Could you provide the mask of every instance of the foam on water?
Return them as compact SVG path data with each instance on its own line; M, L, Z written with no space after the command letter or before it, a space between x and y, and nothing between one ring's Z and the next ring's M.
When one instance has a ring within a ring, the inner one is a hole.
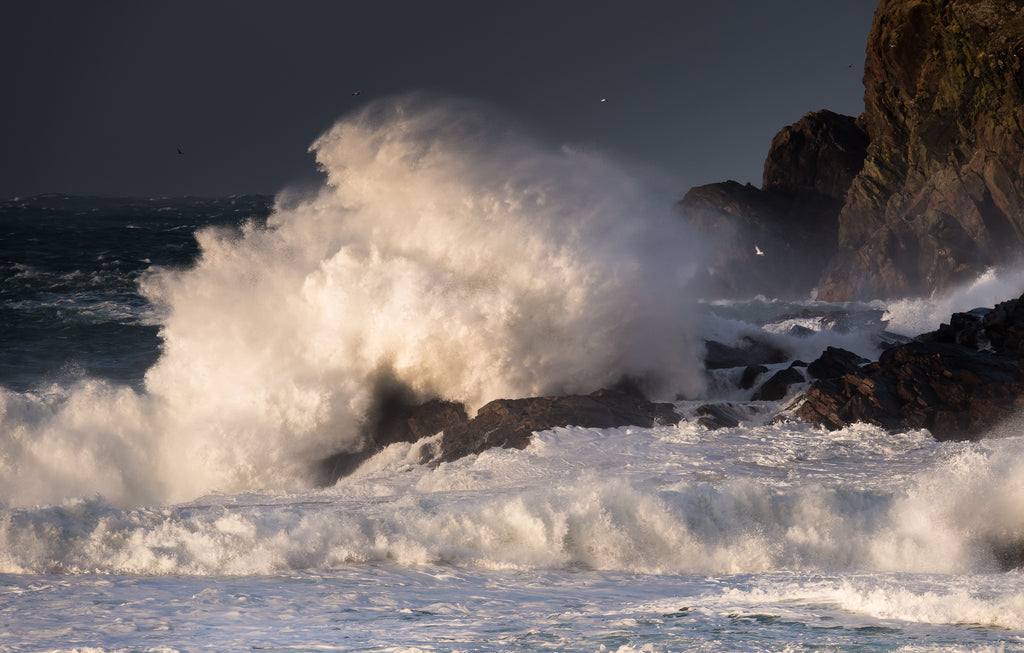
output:
M316 491L213 495L179 506L121 509L98 499L77 499L53 507L5 511L0 528L0 573L76 572L222 575L287 573L385 561L403 566L444 565L496 570L560 570L578 568L649 574L720 574L793 570L952 573L992 572L1006 567L999 555L1024 543L1023 439L994 440L983 452L969 445L936 443L925 435L895 438L877 429L861 426L831 434L780 425L710 432L693 425L647 429L558 429L542 434L524 451L494 450L432 469L419 464L412 445L392 445L333 488ZM941 452L939 465L921 467Z
M898 333L911 336L935 330L943 323L948 321L952 313L991 307L1000 302L1019 297L1024 290L1024 269L1001 269L991 268L972 282L946 292L936 293L933 297L900 299L888 304L885 317L889 324L889 328Z
M249 224L239 231L208 229L197 234L202 255L192 269L153 269L141 286L162 317L163 356L147 374L145 393L138 394L91 380L43 395L3 395L2 494L14 506L97 493L116 503L179 501L210 490L238 491L256 487L297 488L306 486L310 461L361 445L360 427L380 376L393 376L423 397L435 395L465 401L472 410L491 399L570 391L590 391L628 375L644 378L654 395L696 394L700 389L698 328L684 287L700 250L676 218L632 177L597 156L540 146L470 104L410 97L376 103L329 129L312 147L328 181L316 195L279 206L265 227Z

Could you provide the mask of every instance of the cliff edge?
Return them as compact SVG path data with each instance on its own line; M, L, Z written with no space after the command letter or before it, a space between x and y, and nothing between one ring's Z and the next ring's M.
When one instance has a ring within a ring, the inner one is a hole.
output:
M1019 262L1024 247L1024 0L881 0L866 44L864 112L856 119L818 111L777 134L766 162L763 189L728 182L693 188L678 206L696 227L732 237L720 259L710 262L708 289L732 295L781 290L791 294L817 286L819 299L831 301L896 297L931 293L974 278L990 266ZM763 269L745 278L742 271L755 251L751 239L770 240L788 256L802 259L800 264L789 261L791 281L765 283L765 274L787 274L786 270Z
M838 220L838 251L820 285L819 297L828 301L864 297L892 297L932 292L975 277L988 266L1013 261L1024 241L1024 0L883 0L876 12L868 42L864 76L865 110L859 120L870 138L864 167L853 181Z

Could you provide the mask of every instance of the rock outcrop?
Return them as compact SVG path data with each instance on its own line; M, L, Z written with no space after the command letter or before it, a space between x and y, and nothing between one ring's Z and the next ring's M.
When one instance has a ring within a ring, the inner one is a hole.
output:
M847 190L862 165L868 140L852 118L825 110L807 115L795 124L785 128L774 138L765 166L762 189L731 181L692 188L676 206L677 211L713 245L714 254L698 282L703 290L712 296L750 296L761 293L776 297L805 297L817 282L825 266L836 251L836 221Z
M838 253L820 285L819 298L833 300L861 297L891 297L930 292L973 278L987 267L1015 258L1024 240L1024 0L959 0L937 1L883 0L878 8L868 40L864 78L866 107L860 121L870 138L865 164L850 188L838 222Z
M318 461L313 468L318 485L328 485L351 473L363 462L388 445L400 442L414 443L426 437L442 433L440 439L420 451L421 463L448 462L495 447L524 449L535 432L566 426L609 428L632 425L650 427L656 424L677 424L681 419L670 404L650 402L638 392L627 389L602 389L590 394L495 400L481 407L474 418L469 419L462 403L434 399L423 403L413 403L411 393L395 385L378 394L377 406L371 411L359 451L341 452Z
M498 399L483 406L472 420L444 429L436 461L450 461L495 447L524 449L528 444L534 432L565 426L577 426L595 428L609 428L631 425L649 427L659 424L677 424L681 418L673 409L672 404L651 402L639 395L615 390L600 390L591 394L517 399Z
M855 422L873 423L889 430L928 429L937 440L976 439L1024 405L1024 302L1023 298L1000 304L992 310L956 314L938 330L884 351L877 362L861 366L859 358L846 351L831 349L808 368L819 378L808 390L796 414L801 419L833 430Z
M882 0L877 8L866 46L864 112L856 119L827 112L813 113L777 134L767 157L762 189L730 182L693 188L678 205L683 214L699 228L720 238L703 283L709 295L732 296L761 292L775 296L793 295L817 286L819 299L833 301L927 294L972 279L990 266L1020 261L1024 237L1024 0Z

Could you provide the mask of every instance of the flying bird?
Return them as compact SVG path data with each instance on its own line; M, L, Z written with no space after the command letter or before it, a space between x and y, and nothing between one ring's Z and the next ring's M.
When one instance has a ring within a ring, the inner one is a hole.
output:
M183 155L183 152L180 147L178 148L177 149L177 154L179 155Z
M358 90L351 93L352 96L357 96L361 94L361 91Z
M602 98L600 101L601 103L602 101L602 103L607 101L607 99L606 98Z
M758 256L763 256L765 255L763 251L755 244L755 254Z

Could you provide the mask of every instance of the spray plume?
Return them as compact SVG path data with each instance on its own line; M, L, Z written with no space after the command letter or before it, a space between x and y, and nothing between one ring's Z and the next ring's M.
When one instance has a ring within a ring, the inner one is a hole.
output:
M88 446L96 467L66 483L48 484L45 477L63 474L61 467L23 460L16 477L44 471L40 501L101 491L111 501L179 500L213 490L303 486L309 462L332 452L359 447L359 428L374 400L373 387L382 374L393 376L419 397L436 396L464 401L471 411L492 398L592 390L627 376L645 379L656 397L699 392L701 346L685 284L696 266L696 245L680 225L636 180L602 158L566 149L545 149L471 103L412 96L374 103L357 115L341 120L311 145L327 182L315 195L279 205L265 227L246 225L241 231L207 230L197 234L202 254L192 269L155 271L143 282L143 292L162 311L163 356L147 374L145 394L89 385L90 401L75 401L75 388L54 415L30 404L17 409L35 416L19 425L24 440L40 441L74 459L77 448ZM64 435L79 418L66 412L75 408L111 416L112 426L97 425L86 440Z

